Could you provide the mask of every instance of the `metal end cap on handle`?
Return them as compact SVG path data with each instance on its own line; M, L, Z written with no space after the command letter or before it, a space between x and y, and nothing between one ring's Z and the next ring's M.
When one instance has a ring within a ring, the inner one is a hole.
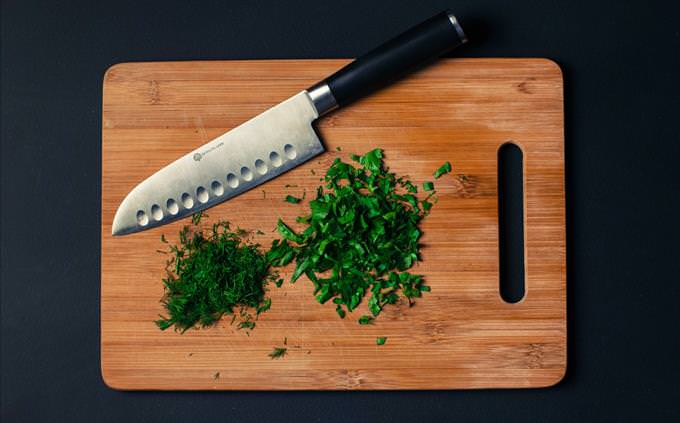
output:
M447 14L451 23L456 31L460 39L462 44L466 43L468 41L467 37L464 32L457 19L452 13L447 11Z
M322 116L338 108L338 104L329 86L324 80L307 89L307 93L316 109L319 116Z

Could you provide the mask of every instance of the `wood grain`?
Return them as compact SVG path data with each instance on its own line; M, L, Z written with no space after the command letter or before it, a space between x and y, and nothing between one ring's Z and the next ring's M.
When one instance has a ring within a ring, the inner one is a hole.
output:
M446 59L375 95L318 121L318 130L329 152L286 174L207 212L211 219L224 218L246 229L262 229L266 234L254 238L268 246L278 217L291 220L307 206L283 203L286 194L311 193L318 184L318 177L335 157L382 146L391 169L422 183L446 159L454 165L455 173L437 181L440 200L424 223L423 260L415 270L425 275L431 290L411 308L404 304L386 309L373 326L359 326L355 320L365 312L365 305L342 321L331 304L318 305L307 280L271 289L272 309L261 316L250 336L223 321L215 328L178 333L160 330L152 323L163 310L160 303L165 256L158 254L161 233L174 240L182 222L124 237L111 237L111 224L116 208L129 190L157 169L340 68L346 60L228 61L118 64L105 73L103 90L101 273L101 368L106 384L115 389L209 389L270 390L293 389L426 389L540 387L555 384L564 376L566 364L566 282L562 74L557 65L545 59ZM509 140L518 144L524 153L525 197L526 298L515 304L506 304L499 295L497 189L497 149ZM272 360L267 356L274 346L281 346L287 336L289 353L284 359ZM375 346L377 336L388 336L386 346Z

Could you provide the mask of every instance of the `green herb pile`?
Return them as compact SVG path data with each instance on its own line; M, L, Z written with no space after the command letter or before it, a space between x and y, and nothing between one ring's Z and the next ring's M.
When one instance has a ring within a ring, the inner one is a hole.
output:
M265 300L265 284L275 276L270 273L268 261L263 253L259 251L258 245L249 243L245 238L246 232L241 230L231 231L228 222L222 221L214 224L206 234L196 226L192 227L186 226L179 232L179 245L169 245L169 251L172 256L167 263L167 276L163 281L165 288L165 294L162 301L169 316L156 321L160 329L164 330L174 325L176 330L184 331L198 325L203 327L213 325L225 314L233 314L235 307L242 307L240 315L247 317L239 324L239 328L252 329L255 325L243 308L251 307L257 309L257 315L271 306L271 299ZM201 215L197 214L193 220L194 225L198 225Z
M318 188L316 198L309 203L310 213L296 219L307 227L298 233L280 219L277 228L283 240L275 240L267 256L273 266L285 266L294 261L295 269L290 280L294 282L304 273L314 285L317 302L324 303L332 299L339 317L344 318L347 311L353 311L369 292L368 308L373 316L378 316L385 305L396 303L402 294L412 306L414 298L431 289L424 284L423 276L406 272L420 259L418 242L421 236L419 224L428 213L436 199L429 201L435 193L433 183L426 182L423 189L430 193L423 201L416 196L418 189L413 183L390 172L383 163L382 149L375 149L362 156L351 155L358 166L343 162L338 158L332 164L323 179L325 185ZM435 178L451 171L448 163L436 172ZM372 319L369 315L359 318L360 324L370 324Z

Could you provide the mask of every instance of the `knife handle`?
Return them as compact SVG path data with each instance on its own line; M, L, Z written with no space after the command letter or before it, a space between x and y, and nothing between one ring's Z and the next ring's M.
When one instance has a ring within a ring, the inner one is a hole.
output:
M454 15L449 11L444 11L417 25L353 61L329 77L310 88L308 92L321 116L336 108L344 106L387 85L423 64L440 56L467 41L465 34Z

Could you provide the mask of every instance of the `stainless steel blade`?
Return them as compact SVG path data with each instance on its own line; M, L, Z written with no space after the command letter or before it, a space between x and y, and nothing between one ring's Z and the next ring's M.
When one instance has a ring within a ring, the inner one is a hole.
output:
M319 115L307 91L303 91L191 152L160 170L134 188L123 201L116 212L112 227L112 235L122 235L152 228L171 222L229 199L281 174L323 152L324 148L311 124Z

